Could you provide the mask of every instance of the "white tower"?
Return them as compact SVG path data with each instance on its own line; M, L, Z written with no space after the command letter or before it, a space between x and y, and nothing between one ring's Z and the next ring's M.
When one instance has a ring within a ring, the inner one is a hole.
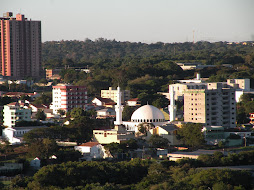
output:
M176 108L174 96L175 96L174 87L172 86L170 86L170 93L169 91L170 95L170 103L169 108L170 118L170 122L174 121L176 116Z
M116 117L116 121L113 123L116 125L121 125L123 123L122 120L122 116L123 106L121 104L121 93L119 85L117 88L117 105L115 107Z

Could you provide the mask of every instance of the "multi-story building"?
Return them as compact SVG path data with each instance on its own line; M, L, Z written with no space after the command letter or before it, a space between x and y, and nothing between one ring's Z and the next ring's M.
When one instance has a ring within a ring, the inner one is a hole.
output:
M87 90L85 86L77 86L66 84L58 84L57 86L53 86L52 93L52 97L53 101L51 107L52 110L53 108L53 113L56 114L58 114L58 110L60 109L65 111L66 112L70 111L71 109L80 107L83 108L87 103Z
M187 122L198 123L202 123L206 126L222 126L225 128L232 128L236 126L236 108L235 91L236 90L224 83L203 83L201 84L196 84L200 88L194 88L188 89L184 91L184 121Z
M114 89L111 87L110 86L108 90L101 90L101 97L104 98L109 98L115 102L117 102L117 89ZM121 90L121 94L122 98L121 96L122 103L130 99L130 91L128 90Z
M15 102L5 105L3 110L4 114L4 121L3 125L6 126L11 127L15 127L16 123L17 122L22 120L25 121L31 121L31 111L30 109L26 109L20 106L20 104L16 102Z
M21 79L27 77L39 78L42 76L41 57L41 21L35 21L29 20L21 14L17 14L16 18L12 17L12 12L6 12L3 17L0 17L0 73L4 76L8 76L13 79Z
M240 89L245 91L249 91L251 90L250 87L250 79L227 79L227 84L235 88L236 89Z
M61 71L61 69L46 69L46 79L52 80L56 79L60 79L61 78L59 74Z

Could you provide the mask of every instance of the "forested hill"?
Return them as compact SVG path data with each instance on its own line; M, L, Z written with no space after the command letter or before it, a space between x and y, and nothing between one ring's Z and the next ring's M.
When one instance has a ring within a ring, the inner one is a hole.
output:
M102 62L102 60L127 60L134 57L145 58L156 56L161 56L173 61L195 62L198 61L207 64L215 64L219 65L227 63L234 64L244 63L246 59L254 59L253 42L248 42L246 45L242 44L229 44L226 42L217 42L213 43L207 42L198 42L194 44L190 42L180 43L164 43L160 42L151 44L126 42L121 42L113 40L108 40L101 38L94 41L87 39L84 41L50 41L42 43L42 55L44 67L49 68L62 67L66 65L71 66L81 66L81 67L95 63ZM126 61L120 61L123 63Z

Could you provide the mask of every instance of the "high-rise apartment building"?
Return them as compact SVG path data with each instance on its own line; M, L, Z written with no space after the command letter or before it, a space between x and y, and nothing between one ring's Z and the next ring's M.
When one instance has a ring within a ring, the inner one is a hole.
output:
M56 114L58 114L58 110L60 109L65 111L66 112L67 112L74 108L78 108L79 107L84 108L87 103L87 90L85 86L77 86L65 84L58 84L57 86L53 86L52 93L52 97L53 101L52 102L51 109L53 109L53 113Z
M184 92L184 121L187 122L198 123L202 123L206 126L222 126L225 128L232 128L236 127L236 108L235 91L236 90L224 83L204 83L200 83L202 84L197 84L190 89L186 89Z
M42 77L41 56L41 21L33 21L26 18L21 14L17 14L16 18L12 17L12 12L6 12L3 17L0 17L0 74L4 76L8 76L14 79L22 79L28 77L38 78Z

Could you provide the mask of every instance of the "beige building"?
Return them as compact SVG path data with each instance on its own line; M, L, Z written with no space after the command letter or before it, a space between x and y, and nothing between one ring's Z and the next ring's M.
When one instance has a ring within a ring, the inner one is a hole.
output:
M136 137L135 136L134 131L126 131L125 127L120 125L116 125L115 128L116 129L98 130L93 130L93 135L94 141L95 141L101 144L109 144L113 142L117 143L121 143L121 141L124 141L129 140Z
M187 122L198 123L202 123L207 126L222 126L226 128L232 128L236 126L236 110L235 91L236 90L224 83L206 83L206 88L187 89L184 93L184 121ZM201 87L203 87L201 83Z
M250 79L227 79L227 84L230 86L234 87L236 89L240 89L246 91L250 91Z
M169 85L169 93L170 95L172 92L170 87L173 87L175 95L174 94L174 99L177 100L183 100L184 96L184 92L188 90L189 89L205 89L206 87L206 83L176 83L178 84L173 84Z
M147 132L147 139L151 139L149 138L153 135L158 135L169 140L169 144L172 145L178 145L182 143L177 139L177 128L176 126L171 124L166 124L168 125L156 126L155 128L151 129Z
M104 98L109 98L115 102L117 102L117 89L114 89L111 87L110 86L108 90L101 90L101 97ZM121 93L122 97L121 98L122 103L130 99L130 91L128 90L122 90Z

